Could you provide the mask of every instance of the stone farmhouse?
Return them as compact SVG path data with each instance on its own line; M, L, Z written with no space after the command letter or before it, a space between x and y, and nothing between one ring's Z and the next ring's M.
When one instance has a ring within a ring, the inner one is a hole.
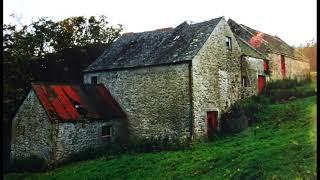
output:
M293 49L278 37L269 35L237 23L232 20L226 21L223 16L209 21L191 24L184 22L176 27L138 33L125 33L118 39L93 63L84 72L84 85L77 85L33 84L32 89L13 120L12 143L11 158L29 157L31 153L36 155L57 161L66 157L71 154L89 147L102 145L115 142L133 141L137 139L170 137L189 140L211 136L221 130L221 124L220 117L233 103L242 98L262 93L267 81L275 79L290 78L303 78L309 71L308 61L302 56L295 53Z
M226 21L224 17L220 17L208 21L192 24L185 22L174 28L168 28L138 33L128 33L123 35L93 63L84 71L84 83L100 83L106 86L127 114L129 127L133 137L160 137L166 135L187 138L194 138L206 136L221 129L220 124L220 115L226 111L234 102L241 98L261 93L265 86L266 81L276 79L289 78L303 78L309 70L309 63L296 54L293 48L288 45L281 39L236 23L232 20Z
M13 120L11 143L11 160L26 159L32 157L36 157L43 160L49 165L63 161L71 155L90 148L96 148L103 147L109 143L125 142L127 138L127 133L126 116L120 107L103 85L81 85L59 84L38 83L32 84L32 88L17 113Z

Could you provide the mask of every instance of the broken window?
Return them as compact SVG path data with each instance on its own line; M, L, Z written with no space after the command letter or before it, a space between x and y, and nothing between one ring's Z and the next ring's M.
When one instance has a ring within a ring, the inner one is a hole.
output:
M97 76L92 76L91 79L91 84L97 84Z
M112 134L112 126L102 126L101 136L104 137L110 137Z
M229 50L231 50L232 49L231 38L232 37L226 36L226 45Z

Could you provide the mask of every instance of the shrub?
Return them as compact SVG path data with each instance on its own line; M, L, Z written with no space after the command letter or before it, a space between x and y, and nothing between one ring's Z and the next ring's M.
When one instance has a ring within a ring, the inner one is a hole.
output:
M267 90L278 89L283 89L292 88L294 87L306 85L312 83L310 75L307 75L305 79L299 80L295 78L293 79L288 78L281 80L277 80L268 82L267 85Z
M190 140L188 139L183 139L176 137L169 136L165 135L165 136L152 137L141 139L137 139L132 141L129 145L128 150L129 148L131 152L152 152L163 151L180 150L185 149L190 147Z
M286 101L291 99L307 97L309 96L316 95L316 86L313 81L312 83L310 76L308 78L304 80L298 81L295 79L289 79L273 81L268 83L264 94L270 98L272 102L277 102Z
M66 159L62 161L55 165L55 167L72 162L83 160L87 160L102 157L108 158L117 155L124 153L129 153L154 152L161 151L180 150L185 149L190 147L190 142L188 139L184 140L178 138L166 136L161 136L157 137L153 137L141 139L132 140L129 144L110 144L97 148L88 148L77 153L72 154Z
M45 171L48 167L46 163L45 159L42 158L35 155L30 155L32 156L20 159L13 159L10 166L10 170L14 172L28 171L33 172Z
M257 112L261 111L266 105L270 103L270 99L268 97L264 96L254 96L244 99L242 99L233 104L227 111L227 112L222 114L221 117L221 129L223 133L233 133L238 132L244 129L249 125L258 121L259 119L257 116Z

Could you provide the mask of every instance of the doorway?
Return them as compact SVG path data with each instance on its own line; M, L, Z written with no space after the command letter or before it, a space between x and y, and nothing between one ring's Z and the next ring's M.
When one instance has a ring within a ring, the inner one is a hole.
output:
M259 95L262 94L263 91L265 87L265 81L266 83L265 76L261 75L258 75L258 93Z
M217 130L218 124L218 112L216 111L208 111L207 114L206 125L206 129L208 138L210 138L214 135Z

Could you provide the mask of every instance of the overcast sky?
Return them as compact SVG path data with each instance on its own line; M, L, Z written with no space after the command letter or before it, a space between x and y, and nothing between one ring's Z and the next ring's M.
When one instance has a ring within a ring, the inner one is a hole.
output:
M26 24L41 17L48 17L54 20L60 20L72 16L80 16L103 15L107 16L111 24L123 24L125 28L125 32L137 32L150 30L167 27L174 27L186 20L197 22L208 20L218 17L223 16L227 19L231 18L237 22L248 26L254 29L262 31L269 34L278 36L291 45L299 45L316 37L316 0L4 0L4 23L8 23L12 21L9 14L15 14L20 18L22 23Z

